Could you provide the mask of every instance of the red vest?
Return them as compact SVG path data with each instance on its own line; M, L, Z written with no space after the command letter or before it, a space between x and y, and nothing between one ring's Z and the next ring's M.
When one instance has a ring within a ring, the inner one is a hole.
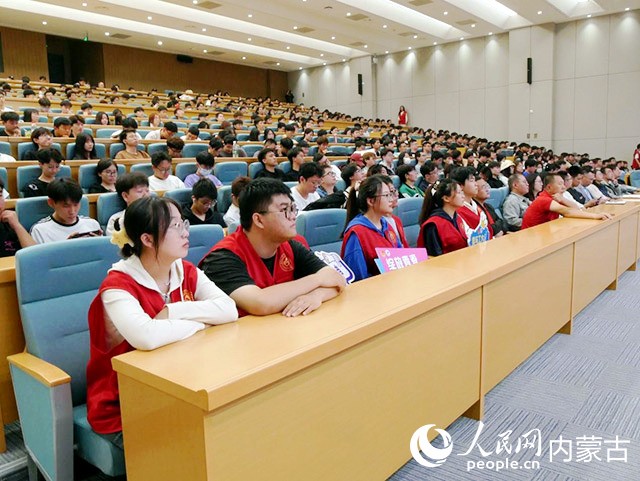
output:
M260 289L294 280L294 257L292 248L288 242L284 242L277 248L273 274L271 274L264 263L251 244L248 238L240 226L234 233L224 238L211 249L211 252L221 249L226 249L232 252L236 255L245 263L249 275ZM247 315L247 312L238 307L238 312L240 317ZM299 241L298 236L293 240Z
M368 271L372 276L380 272L375 263L375 259L378 258L375 248L403 248L402 242L398 237L392 226L387 223L387 229L382 237L378 232L360 224L352 225L344 234L340 257L344 257L344 250L348 240L351 235L356 235L362 248ZM400 220L396 218L397 225L400 226L402 225Z
M425 226L429 223L435 225L440 239L443 253L444 254L467 247L468 243L460 217L456 215L457 223L457 228L449 221L439 216L435 215L430 217L422 224L418 238L417 247L425 247L424 242L424 232Z
M164 298L157 292L140 285L132 277L122 272L110 271L101 285L97 295L90 306L88 315L90 336L90 359L87 366L87 415L89 423L96 433L107 434L122 431L117 375L111 366L112 357L135 350L126 340L110 349L107 344L107 335L104 316L104 307L100 297L105 290L114 289L127 291L138 300L144 312L153 318L165 307ZM181 291L177 289L170 293L170 302L192 301L197 287L197 269L191 264L183 260L184 278Z

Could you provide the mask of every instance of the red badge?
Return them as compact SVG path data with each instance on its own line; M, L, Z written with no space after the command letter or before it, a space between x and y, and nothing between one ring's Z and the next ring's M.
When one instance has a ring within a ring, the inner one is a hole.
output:
M293 266L291 260L285 255L287 254L282 254L280 257L279 261L279 265L282 271L286 272L291 271L293 270Z
M183 297L184 301L193 301L195 300L194 296L192 292L186 289L183 289Z

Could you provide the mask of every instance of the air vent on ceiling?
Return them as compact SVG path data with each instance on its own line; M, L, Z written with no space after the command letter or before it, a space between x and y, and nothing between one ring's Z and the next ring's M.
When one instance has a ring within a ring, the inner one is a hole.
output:
M277 64L277 62L275 61L267 61L263 62L265 65L269 65L272 66Z
M297 27L299 28L295 31L298 33L308 33L314 31L315 29L308 27Z
M349 44L354 47L363 47L365 44L362 42L356 42Z
M210 1L206 1L199 3L196 5L200 8L209 9L213 9L217 8L221 6L221 4Z
M114 34L112 34L111 33L110 38L121 39L127 39L131 37L131 35L127 35L118 33Z
M477 21L473 19L466 19L468 20L464 20L456 22L459 25L463 26L470 25L476 23L477 23Z
M398 34L399 36L404 37L408 37L416 35L418 35L414 32L408 31L407 32L403 32Z
M413 1L409 1L409 3L415 6L423 6L428 4L433 3L432 0L411 0Z
M224 54L224 52L220 51L208 51L207 54L210 55L215 56Z
M347 17L345 17L353 21L360 21L365 19L369 19L369 17L363 14L356 14Z

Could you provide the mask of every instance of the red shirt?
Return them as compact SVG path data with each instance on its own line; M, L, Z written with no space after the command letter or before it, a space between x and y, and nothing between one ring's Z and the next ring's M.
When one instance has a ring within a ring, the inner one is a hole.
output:
M560 214L550 211L551 202L553 202L553 197L546 191L542 191L527 209L524 215L522 225L522 229L524 229L548 222L559 218Z

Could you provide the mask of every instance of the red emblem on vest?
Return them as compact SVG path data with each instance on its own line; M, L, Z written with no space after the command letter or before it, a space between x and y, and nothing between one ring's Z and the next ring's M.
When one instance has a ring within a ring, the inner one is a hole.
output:
M286 254L282 253L279 260L279 265L283 272L284 271L291 271L293 270L293 266L291 261Z
M183 289L183 297L184 301L193 301L195 300L194 296L192 292L186 289Z

